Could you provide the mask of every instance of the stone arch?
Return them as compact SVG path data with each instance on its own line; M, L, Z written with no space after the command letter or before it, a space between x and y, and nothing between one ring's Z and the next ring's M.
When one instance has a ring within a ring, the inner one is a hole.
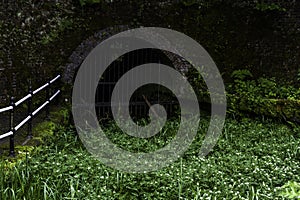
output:
M91 51L99 44L106 39L120 32L125 31L130 29L130 27L125 25L121 25L119 26L109 27L101 30L88 38L81 43L75 50L68 59L68 63L65 67L62 78L63 82L67 83L68 84L72 84L75 79L76 75L77 72L81 64ZM190 66L191 68L190 64L179 56L166 51L162 51L170 60L172 63L174 68L178 70L182 73L185 74Z
M130 26L117 26L104 29L96 33L85 40L78 46L68 59L69 61L65 68L62 78L65 83L72 87L74 80L75 82L76 75L82 63L91 51L100 43L113 35L123 31L129 30ZM155 58L143 57L144 53L141 54L142 59L137 62L127 62L126 60L131 58L128 54L133 54L137 55L145 50L141 49L123 55L121 60L125 59L124 63L131 63L123 69L127 71L131 68L142 64L151 63L158 63L157 60L160 63L171 66L184 75L189 70L190 64L179 56L167 51L156 49L149 49L145 51L157 52L154 54L160 58ZM117 62L115 60L103 75L104 83L101 80L95 95L96 100L97 116L105 116L110 115L110 101L113 85L118 81L114 80L121 76L124 71L119 74L119 70L114 70ZM161 99L163 91L162 89L158 89L158 101L156 95L150 95L147 97L137 92L133 97L133 103L134 101L137 107L139 105L139 116L148 116L146 107L155 102L160 102L169 108L167 109L168 115L176 110L173 108L176 107L178 103L174 97L169 97L167 101ZM167 38L161 37L159 34L158 36L147 33L151 39L158 40L168 43ZM144 95L144 90L152 92L158 88L149 86L147 88L143 88L142 92ZM106 77L111 78L111 76L115 76L113 80L106 80ZM133 104L132 110L137 110ZM137 98L138 95L141 98ZM136 112L135 115L138 115Z
M106 39L113 35L118 33L129 29L129 27L127 26L113 26L115 27L110 27L103 29L91 36L85 40L76 48L68 59L68 62L64 70L62 78L63 82L64 82L68 84L72 84L75 79L76 75L77 72L81 64L91 51L99 44Z

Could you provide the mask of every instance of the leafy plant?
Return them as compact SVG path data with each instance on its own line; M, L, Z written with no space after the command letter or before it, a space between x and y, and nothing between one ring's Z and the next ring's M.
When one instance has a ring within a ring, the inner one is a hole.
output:
M81 6L83 6L87 4L93 4L102 2L104 0L79 0Z
M262 77L257 79L258 80L250 79L253 75L247 70L237 70L232 73L231 77L234 78L234 82L227 85L228 108L229 113L233 113L235 115L242 115L243 112L249 112L264 116L265 115L278 118L282 118L282 116L290 118L300 118L300 112L298 112L300 104L298 102L300 98L300 89L283 83L277 82L275 78L266 78Z
M251 72L249 70L245 69L240 69L242 70L237 70L233 71L232 75L231 73L231 78L234 78L236 80L243 80L247 78L252 78L253 76Z
M280 193L281 196L291 199L300 199L300 184L296 182L292 181L289 181L289 182L285 184L285 185L280 188L281 192Z
M259 120L245 119L239 122L231 119L227 119L223 133L213 151L205 158L199 158L199 151L204 135L209 125L209 118L205 117L200 120L198 134L188 150L181 158L167 167L151 173L141 174L123 173L106 166L94 158L90 153L86 151L73 128L60 127L56 131L56 137L52 137L47 144L31 155L27 162L20 162L9 169L4 167L3 161L0 161L0 199L135 199L192 199L279 199L280 195L277 186L283 185L290 180L300 180L299 151L300 141L293 137L288 127L270 120L263 122ZM171 136L179 123L170 121L164 128L164 135L159 135L156 140L138 141L123 134L112 123L105 131L110 138L121 147L131 151L142 151L144 147L150 150L156 150L158 144L166 144L166 135ZM299 191L298 186L291 185L295 191Z
M257 3L255 8L258 10L262 11L273 10L282 11L286 11L286 9L275 3L268 4L268 3L263 2L261 3Z
M58 22L55 29L54 27L49 33L44 36L43 37L40 42L44 45L48 44L54 41L59 38L60 34L64 32L65 30L72 29L73 21L70 19L64 18L66 19L57 20Z

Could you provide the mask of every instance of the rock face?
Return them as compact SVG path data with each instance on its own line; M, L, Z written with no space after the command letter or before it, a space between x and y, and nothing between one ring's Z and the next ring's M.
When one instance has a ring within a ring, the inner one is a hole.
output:
M258 11L255 7L258 1L229 1L225 4L218 0L206 7L204 2L202 6L200 1L190 1L191 5L169 0L161 1L156 0L150 1L116 1L103 7L96 4L82 8L77 0L54 1L50 0L39 1L3 0L0 4L0 84L0 103L6 99L7 93L11 95L13 72L16 73L16 87L25 89L27 84L25 79L31 76L41 81L45 78L44 74L56 73L58 66L65 65L65 59L69 57L74 48L83 38L78 39L69 50L63 53L64 60L57 65L56 61L63 46L69 44L58 43L74 33L80 31L85 32L86 28L78 28L77 24L87 25L82 20L88 20L91 16L100 21L105 21L103 16L109 16L112 20L97 28L111 26L115 24L130 24L135 25L167 27L183 32L198 40L210 53L214 55L214 59L220 67L224 68L225 75L229 75L232 70L245 67L257 72L260 76L262 71L266 74L282 76L282 70L289 79L295 79L293 75L297 73L300 56L299 34L300 30L300 2L293 0L286 1L282 0L268 0L264 3L274 3L284 7L287 11L279 12L275 10ZM63 68L65 81L71 83L78 67L93 47L106 38L122 29L119 25L118 27L108 28L95 34L81 44L70 56L67 67ZM266 28L266 33L257 28L256 24L262 24L261 28ZM56 52L56 57L48 57ZM72 28L68 33L64 32ZM45 50L49 43L49 49ZM181 62L176 66L182 66ZM77 26L72 26L76 22Z
M20 92L22 96L22 90L27 90L27 81L30 77L38 79L37 82L38 82L46 78L42 76L44 70L48 72L45 56L50 54L45 48L45 44L54 40L59 37L59 33L68 28L71 16L74 9L74 5L72 0L67 0L62 2L49 0L39 1L3 0L0 4L0 89L0 104L6 104L8 95L18 96Z
M3 53L7 56L2 59L0 59L0 105L3 104L7 103L9 98L8 95L8 88L11 88L11 85L8 84L8 80L7 73L9 70L13 70L12 60L10 52L9 52L8 49L4 50L3 49ZM5 67L4 64L4 63L6 63Z

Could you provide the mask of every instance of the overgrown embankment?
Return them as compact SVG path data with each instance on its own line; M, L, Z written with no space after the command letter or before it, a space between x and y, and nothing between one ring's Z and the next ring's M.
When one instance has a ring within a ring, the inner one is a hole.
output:
M47 145L37 149L33 152L26 153L26 149L20 150L25 159L12 167L8 164L0 164L0 194L1 199L18 199L22 198L31 199L112 199L176 199L180 198L189 199L235 199L283 199L283 196L290 197L299 196L299 187L297 183L300 179L300 152L299 133L292 132L287 126L269 120L265 121L245 119L243 121L227 120L224 131L213 151L204 160L198 157L200 147L209 122L207 118L202 118L197 138L182 158L167 167L155 172L142 174L123 173L110 168L95 159L85 150L73 128L60 127L56 129L55 136L48 140ZM106 133L109 138L113 138L115 144L127 150L136 152L148 150L153 150L166 143L168 137L176 132L177 122L168 122L165 128L164 134L159 134L150 142L145 139L129 138L113 125L106 129Z

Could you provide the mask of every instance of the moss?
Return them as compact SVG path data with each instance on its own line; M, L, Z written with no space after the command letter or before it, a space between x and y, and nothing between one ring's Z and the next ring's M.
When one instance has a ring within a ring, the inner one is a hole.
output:
M44 121L36 126L33 130L33 138L38 137L42 139L40 140L47 140L49 138L53 137L54 135L55 130L57 125L54 122L50 121Z
M247 99L241 99L240 102L235 102L235 107L239 110L241 111L252 112L256 114L261 115L267 116L275 118L285 118L286 120L295 119L300 119L300 100L275 99L265 99L256 104L255 103L255 102L248 101Z
M33 138L27 141L25 145L16 145L15 148L15 152L16 156L14 157L9 157L5 156L6 154L7 153L1 155L0 159L0 165L3 164L5 169L11 169L19 163L23 162L31 155L42 147L41 145L50 142L55 137L55 133L57 129L62 127L62 125L66 125L68 121L69 117L69 110L66 106L62 108L56 108L54 111L50 112L50 120L48 121L44 121L40 123L33 127Z
M57 109L57 110L51 112L49 121L45 121L35 126L33 130L33 138L34 142L39 143L44 143L54 137L55 137L55 133L58 128L69 123L69 117L70 113L69 106L65 106L65 107Z

